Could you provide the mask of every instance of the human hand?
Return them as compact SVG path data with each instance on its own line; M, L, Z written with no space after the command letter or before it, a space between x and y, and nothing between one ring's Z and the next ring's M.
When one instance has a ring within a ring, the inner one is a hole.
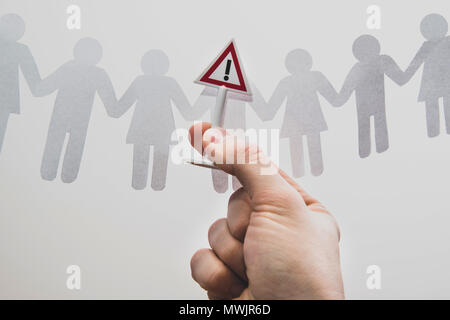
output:
M190 128L191 142L202 155L206 149L209 157L222 170L237 177L244 187L232 194L229 200L227 218L216 221L210 228L208 236L211 249L201 249L194 254L191 261L192 278L207 292L209 299L343 299L344 294L339 257L339 229L335 220L323 205L309 195L282 171L277 169L270 175L261 174L267 158L257 147L250 147L244 143L231 143L232 136L224 135L223 129L210 129L211 124L201 123ZM246 164L221 164L225 154L237 157L241 155L245 156ZM201 143L193 141L194 131L201 132Z

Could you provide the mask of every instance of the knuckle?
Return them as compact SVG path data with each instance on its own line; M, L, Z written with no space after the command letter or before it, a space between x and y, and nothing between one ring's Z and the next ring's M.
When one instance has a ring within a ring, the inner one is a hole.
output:
M223 283L223 279L225 278L225 274L223 270L219 268L214 268L216 269L211 270L208 276L205 280L204 285L205 289L210 290L217 290L221 288L221 284Z
M236 201L241 200L247 195L247 193L242 186L241 188L240 188L231 194L231 195L228 202L228 206L230 206L230 204Z
M259 192L255 195L253 199L255 207L255 211L272 211L275 209L287 209L296 207L301 204L300 200L300 196L296 193L289 190L279 190L267 189Z
M230 220L229 225L230 232L233 237L242 241L245 237L246 230L248 225L248 221L244 218L240 218L242 219L236 219Z
M231 195L228 205L227 220L229 230L232 236L237 239L243 241L245 234L249 221L250 214L252 209L250 198L247 192L242 188L240 188Z
M192 269L193 269L197 266L199 262L205 254L208 249L200 249L196 251L192 257L190 262L191 268Z
M197 280L198 276L197 275L197 268L202 260L208 252L208 249L200 249L196 251L192 257L190 263L192 279Z
M213 246L215 241L216 241L218 233L220 233L223 227L224 223L226 224L226 220L225 218L221 218L221 219L216 220L210 227L208 231L208 239L211 246Z
M201 265L208 262L208 256L212 253L210 249L200 249L195 253L191 259L191 271L192 277L204 290L216 289L220 286L221 282L224 277L224 272L219 268L212 266L208 268L201 267Z

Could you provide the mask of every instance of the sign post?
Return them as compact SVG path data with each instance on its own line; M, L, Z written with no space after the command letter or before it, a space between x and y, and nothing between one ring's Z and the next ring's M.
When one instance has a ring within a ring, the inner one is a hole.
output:
M251 96L251 90L244 72L234 40L231 40L222 51L195 81L195 83L201 84L214 87L218 89L217 97L215 107L211 112L212 116L212 127L224 127L224 121L227 92L232 91L249 95ZM214 169L219 169L210 161L203 158L203 162L189 161L189 163L198 166Z
M218 88L218 93L215 107L213 111L212 122L212 126L215 127L223 127L224 125L224 117L225 105L226 101L227 89L224 85Z
M251 95L251 90L244 72L234 40L231 40L221 52L195 81L197 83L206 85L218 88L218 93L215 107L212 113L212 127L223 127L224 123L224 112L225 110L227 91L233 91L249 95Z

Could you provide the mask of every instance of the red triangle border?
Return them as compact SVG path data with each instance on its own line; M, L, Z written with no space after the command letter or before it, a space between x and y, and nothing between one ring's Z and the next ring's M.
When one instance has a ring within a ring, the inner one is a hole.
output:
M247 88L244 79L240 64L233 41L232 41L207 71L199 80L200 81L206 83L213 84L219 86L224 86L231 89L247 92ZM218 67L230 52L231 52L232 57L235 67L240 84L238 85L226 82L213 79L210 78L211 75Z

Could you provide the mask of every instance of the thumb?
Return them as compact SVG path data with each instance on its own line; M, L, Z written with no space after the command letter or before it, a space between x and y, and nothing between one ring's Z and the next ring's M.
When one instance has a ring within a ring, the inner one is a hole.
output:
M280 175L279 170L275 165L260 149L257 145L249 144L244 137L227 133L224 129L218 128L211 128L210 123L199 123L190 128L191 144L203 155L204 155L214 162L217 167L224 171L237 177L252 198L259 193L268 196L273 194L288 193L296 192L288 182Z

